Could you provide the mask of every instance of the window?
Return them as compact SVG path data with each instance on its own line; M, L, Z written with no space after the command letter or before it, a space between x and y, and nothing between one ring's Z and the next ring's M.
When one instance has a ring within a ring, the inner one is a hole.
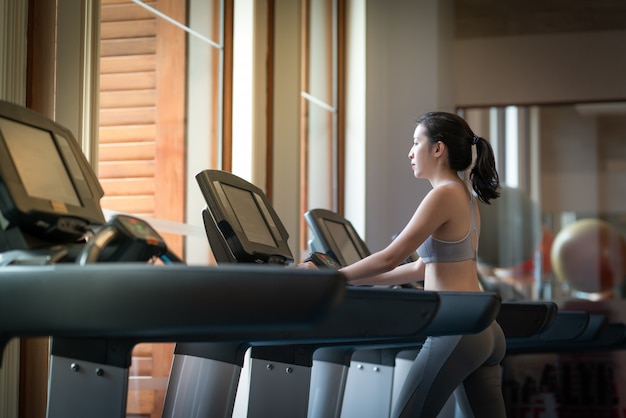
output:
M232 42L229 22L232 17L232 1L181 0L157 2L102 0L101 23L99 177L105 191L102 206L107 211L129 213L147 219L165 238L169 247L191 264L206 264L211 262L208 244L202 223L201 212L204 203L195 179L197 173L206 168L228 168L230 144L224 128L230 83L225 81ZM171 365L173 344L139 344L133 352L127 411L129 415L161 416L163 398Z
M324 0L320 1L304 1L303 25L304 31L302 95L301 178L301 190L302 214L310 208L326 208L341 213L343 209L343 164L342 105L341 82L343 71L343 28L344 2L340 0ZM300 235L306 239L306 226L303 222ZM302 242L300 248L306 248L306 243Z

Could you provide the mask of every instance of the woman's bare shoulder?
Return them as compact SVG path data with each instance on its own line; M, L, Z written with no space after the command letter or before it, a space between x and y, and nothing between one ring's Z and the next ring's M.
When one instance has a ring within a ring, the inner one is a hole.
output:
M469 192L464 184L456 182L448 182L438 186L431 189L425 198L426 198L438 201L447 201L461 199L468 200Z

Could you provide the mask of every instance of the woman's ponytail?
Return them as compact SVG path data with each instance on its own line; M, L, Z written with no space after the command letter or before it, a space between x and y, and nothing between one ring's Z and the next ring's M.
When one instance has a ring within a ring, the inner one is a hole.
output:
M478 199L485 203L489 204L489 201L496 198L500 195L499 190L499 177L496 170L494 154L491 145L485 139L474 135L472 143L475 143L476 149L476 161L470 173L470 180L472 184L472 188L476 192Z

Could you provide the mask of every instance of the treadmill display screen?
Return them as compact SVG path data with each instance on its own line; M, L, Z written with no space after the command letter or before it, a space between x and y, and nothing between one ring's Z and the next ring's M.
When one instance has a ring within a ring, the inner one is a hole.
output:
M222 184L223 189L247 239L251 242L266 245L272 247L278 247L254 197L252 192L225 184Z
M0 117L0 128L4 136L9 152L26 191L31 197L61 202L76 206L81 205L75 189L69 177L68 172L60 156L50 132L38 129L6 119Z
M352 264L358 261L362 258L349 235L347 230L344 224L327 219L323 220L330 233L331 237L335 242L338 248L340 253L343 257L348 265Z

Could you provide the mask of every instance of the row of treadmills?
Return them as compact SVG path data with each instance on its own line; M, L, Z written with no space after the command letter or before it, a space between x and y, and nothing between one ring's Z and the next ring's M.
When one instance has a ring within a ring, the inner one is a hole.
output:
M287 244L288 234L262 191L248 182L224 171L206 170L196 176L207 205L202 212L206 233L219 266L186 266L169 251L160 236L143 220L122 214L98 226L87 243L67 243L86 230L76 216L66 215L98 186L84 160L70 160L79 154L69 132L24 110L0 102L0 157L9 155L14 159L0 161L0 226L0 349L13 337L52 336L47 417L52 418L112 418L125 416L132 348L139 342L176 342L162 417L231 417L235 413L248 417L389 417L397 391L426 336L480 332L496 318L507 336L508 354L622 349L625 336L624 324L610 322L606 316L582 310L560 311L553 302L503 302L497 292L433 292L414 289L347 286L341 274L327 264L343 266L367 254L367 249L348 221L329 211L317 210L306 216L315 239L310 248L328 262L315 271L290 268L293 259ZM67 170L69 185L51 197L50 173L29 179L26 161L37 160L37 167L48 165L56 148L61 165L49 165L55 174ZM42 154L33 143L45 142L51 135L56 145ZM25 202L34 195L34 211L24 209ZM37 200L44 200L52 210L42 209ZM158 256L163 264L146 263ZM46 135L32 134L32 130L51 132ZM250 357L244 370L245 353ZM237 412L234 404L244 404ZM21 149L21 144L36 141Z
M582 311L559 311L553 302L503 302L496 293L427 292L418 290L347 286L335 270L304 271L268 264L226 263L216 267L187 266L177 263L163 266L124 262L9 267L0 270L3 299L0 305L0 326L4 340L14 336L52 335L52 341L48 417L124 417L131 351L136 342L177 342L162 417L232 417L246 353L249 349L249 371L243 417L389 417L397 390L425 336L478 332L496 318L507 336L508 354L577 350L618 349L624 344L624 323L610 323L606 316ZM225 228L208 206L204 214L208 237L222 236L222 251L232 247L236 255L246 244L232 245L231 226ZM209 171L202 173L215 186L235 187L258 195L259 190L226 172Z

